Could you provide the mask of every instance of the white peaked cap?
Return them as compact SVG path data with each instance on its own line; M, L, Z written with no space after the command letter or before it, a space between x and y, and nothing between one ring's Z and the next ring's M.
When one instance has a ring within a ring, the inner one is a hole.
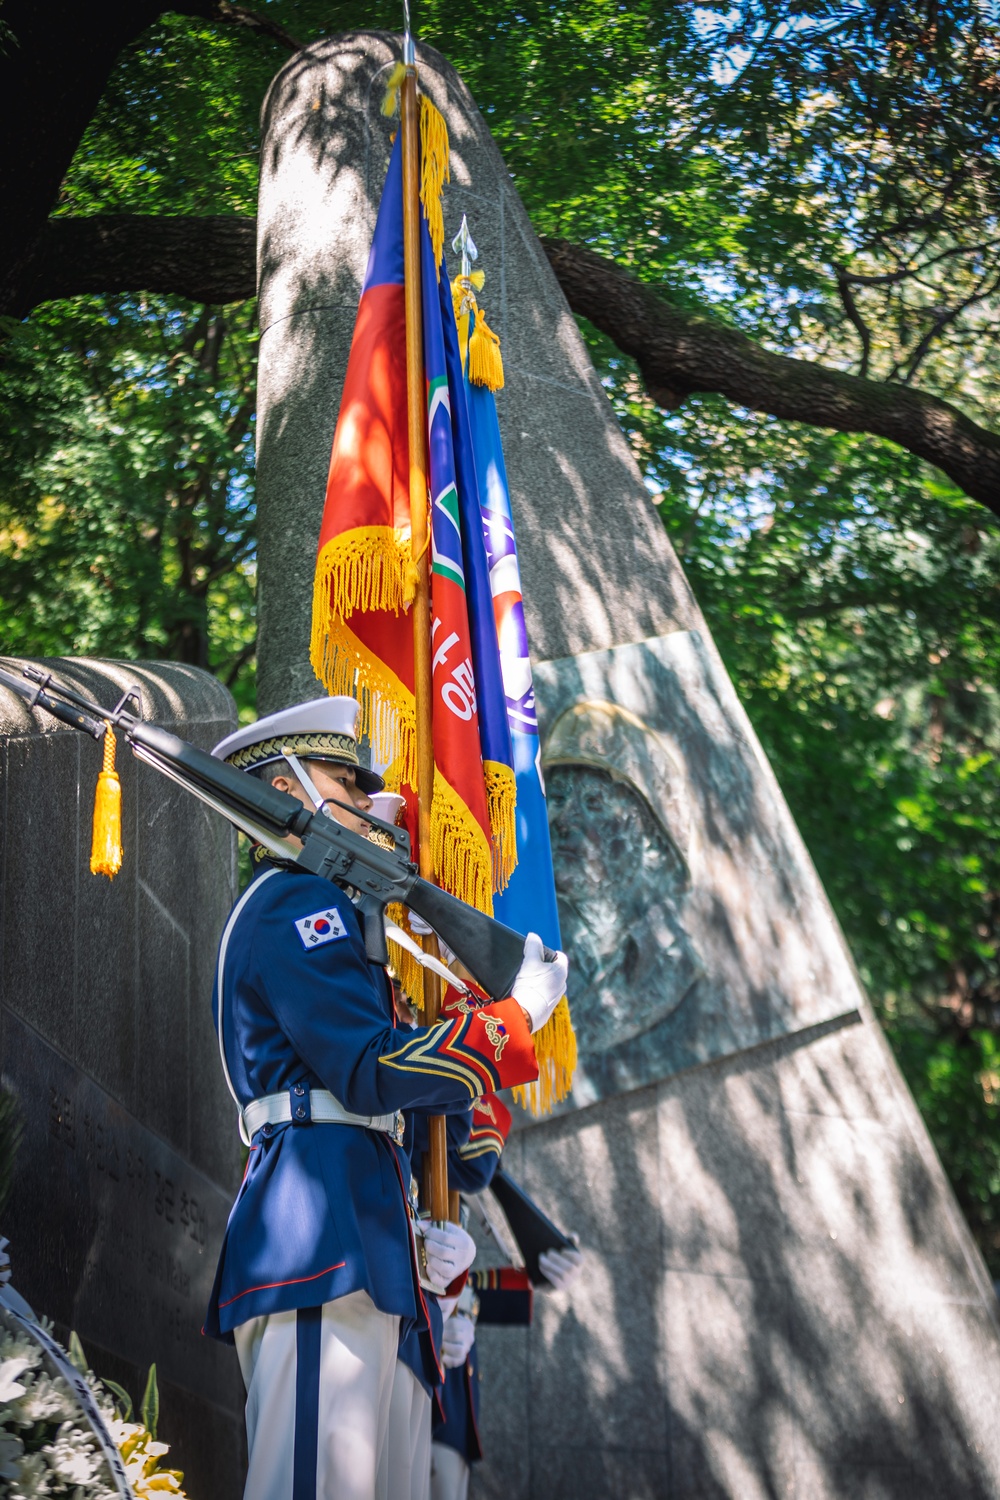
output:
M402 795L386 791L379 791L372 794L372 803L371 814L384 822L395 824L400 810L405 803L405 799Z
M358 785L367 793L380 791L384 784L382 778L360 764L357 740L358 703L347 695L319 698L264 717L226 737L212 749L213 756L243 770L252 770L282 758L286 749L301 759L326 760L355 767Z

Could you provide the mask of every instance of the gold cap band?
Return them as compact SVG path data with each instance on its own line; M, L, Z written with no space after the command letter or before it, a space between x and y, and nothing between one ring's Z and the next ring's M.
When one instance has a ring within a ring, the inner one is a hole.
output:
M315 732L285 735L242 747L226 758L227 763L238 769L250 770L282 758L286 749L298 757L328 757L356 767L360 765L356 739L344 734Z

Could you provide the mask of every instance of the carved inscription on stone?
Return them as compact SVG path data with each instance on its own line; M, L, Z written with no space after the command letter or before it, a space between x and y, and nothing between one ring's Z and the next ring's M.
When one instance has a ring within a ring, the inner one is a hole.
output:
M63 1326L75 1328L87 1349L106 1349L143 1367L155 1357L160 1378L238 1411L239 1392L230 1352L200 1334L229 1205L226 1196L18 1019L4 1011L7 1063L2 1082L18 1096L25 1122L16 1185L2 1228L10 1240L14 1283L34 1307Z

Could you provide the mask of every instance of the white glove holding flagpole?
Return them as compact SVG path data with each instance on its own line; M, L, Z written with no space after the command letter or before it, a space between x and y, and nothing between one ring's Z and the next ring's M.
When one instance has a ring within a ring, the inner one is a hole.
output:
M423 1257L429 1289L440 1295L444 1294L448 1285L471 1266L476 1254L476 1247L473 1239L462 1227L454 1223L436 1224L421 1221L418 1231L421 1235L423 1243Z
M464 1365L475 1340L475 1322L464 1313L454 1312L445 1322L443 1328L441 1351L442 1362L445 1368L457 1368Z
M512 986L511 995L528 1015L531 1032L535 1033L545 1024L566 992L569 959L560 950L550 962L544 958L544 944L537 934L529 933L525 940L522 963Z
M539 1268L555 1290L566 1291L578 1278L583 1268L583 1253L577 1248L544 1251L539 1257Z

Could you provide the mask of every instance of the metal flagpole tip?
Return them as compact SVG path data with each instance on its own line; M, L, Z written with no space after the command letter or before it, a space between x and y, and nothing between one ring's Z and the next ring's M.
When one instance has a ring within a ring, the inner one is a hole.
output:
M403 0L403 27L402 60L404 65L408 67L415 66L415 46L411 31L410 7L409 0Z
M453 252L461 254L461 276L468 278L471 271L471 262L478 258L478 251L470 232L465 214L463 214L460 230L452 242Z

